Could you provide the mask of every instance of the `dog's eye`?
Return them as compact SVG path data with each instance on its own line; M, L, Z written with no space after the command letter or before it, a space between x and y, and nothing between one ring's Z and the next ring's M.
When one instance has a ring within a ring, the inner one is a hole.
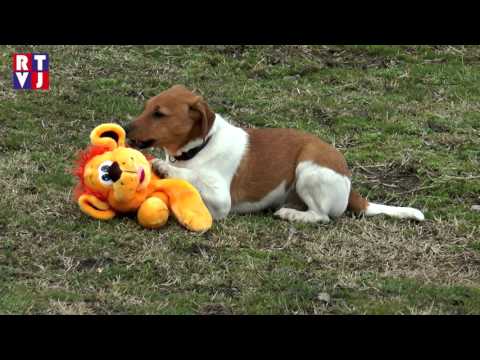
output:
M161 118L165 116L165 114L164 114L158 110L156 110L153 114L154 117L157 118Z

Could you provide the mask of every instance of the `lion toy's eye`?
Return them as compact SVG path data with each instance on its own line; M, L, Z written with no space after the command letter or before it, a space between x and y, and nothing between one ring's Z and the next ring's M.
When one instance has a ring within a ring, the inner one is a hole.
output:
M98 169L99 178L100 182L104 185L109 186L113 184L113 182L108 173L110 167L113 163L114 162L108 160L101 163Z

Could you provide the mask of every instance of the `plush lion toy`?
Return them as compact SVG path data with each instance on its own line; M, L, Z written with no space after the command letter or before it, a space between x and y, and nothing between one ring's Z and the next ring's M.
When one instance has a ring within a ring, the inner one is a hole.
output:
M171 210L179 222L189 230L200 232L208 230L212 225L212 217L196 189L188 182L178 179L161 179L152 172L150 163L141 152L131 148L125 147L125 131L119 125L108 123L96 127L90 134L91 145L84 151L80 152L74 172L79 180L74 192L74 196L81 210L88 215L96 219L109 220L119 213L137 212L138 222L146 228L159 228L167 222Z

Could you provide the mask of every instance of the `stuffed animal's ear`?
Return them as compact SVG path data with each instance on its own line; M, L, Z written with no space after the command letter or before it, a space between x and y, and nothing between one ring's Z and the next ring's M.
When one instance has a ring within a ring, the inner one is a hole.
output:
M119 125L114 123L108 123L97 126L91 133L90 136L91 143L94 145L107 147L111 150L121 146L125 146L125 142L126 136L125 130Z
M94 218L102 220L110 220L115 216L115 212L110 208L109 204L99 199L95 196L90 194L82 194L78 200L78 204L81 210L88 215Z

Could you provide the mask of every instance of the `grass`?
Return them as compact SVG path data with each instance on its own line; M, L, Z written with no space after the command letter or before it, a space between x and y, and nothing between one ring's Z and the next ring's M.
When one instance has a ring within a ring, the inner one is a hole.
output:
M471 205L480 204L480 93L480 46L33 46L0 46L0 314L446 314L480 314L480 213L471 210ZM354 186L372 200L389 204L419 207L428 219L422 224L379 217L366 219L347 215L327 225L290 224L273 218L270 213L230 217L215 223L211 231L202 235L188 233L172 220L161 231L144 230L130 217L101 222L85 217L70 199L74 182L69 172L76 151L86 146L91 128L114 117L124 123L139 114L146 99L177 82L201 92L215 111L225 114L241 125L255 127L289 127L307 130L335 144L344 153L354 173ZM11 90L11 52L43 51L50 54L51 89L47 92L25 92Z

